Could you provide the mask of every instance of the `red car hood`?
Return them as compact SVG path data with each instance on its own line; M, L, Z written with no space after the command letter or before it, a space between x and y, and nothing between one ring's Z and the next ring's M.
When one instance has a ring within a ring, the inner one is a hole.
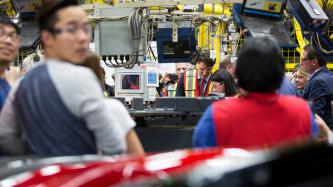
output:
M183 150L150 155L143 157L127 156L105 157L100 161L87 162L71 164L53 164L45 166L35 170L18 174L0 181L0 186L40 186L46 187L61 186L108 186L129 184L150 179L165 179L169 177L185 174L194 168L210 160L213 160L217 158L226 158L230 157L235 158L246 158L251 157L252 154L244 150L236 149L227 149L216 148L212 149Z

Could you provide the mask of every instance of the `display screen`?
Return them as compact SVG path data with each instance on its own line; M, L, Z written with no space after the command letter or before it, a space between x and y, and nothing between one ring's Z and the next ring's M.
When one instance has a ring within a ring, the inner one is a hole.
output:
M190 55L189 41L188 40L184 40L184 41L175 42L169 41L164 41L163 44L163 55L165 59L176 58L188 58Z
M121 76L122 80L121 78L122 82L122 89L125 90L139 90L140 88L140 75L136 74L126 74Z
M14 7L17 12L22 13L26 13L37 12L39 9L41 5L42 0L13 0L12 2Z
M280 13L283 7L283 4L286 3L286 0L247 0L245 6L246 9L252 9L259 10L267 12Z

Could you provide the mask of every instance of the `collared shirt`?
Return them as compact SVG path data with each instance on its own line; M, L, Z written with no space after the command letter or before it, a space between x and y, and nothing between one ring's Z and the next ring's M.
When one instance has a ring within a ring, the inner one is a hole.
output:
M204 91L206 91L206 88L207 86L211 75L210 75L205 79L204 86ZM198 73L198 85L200 88L201 79L200 75Z
M317 69L311 74L310 73L309 80L310 80L316 72L317 72L327 66L323 66Z

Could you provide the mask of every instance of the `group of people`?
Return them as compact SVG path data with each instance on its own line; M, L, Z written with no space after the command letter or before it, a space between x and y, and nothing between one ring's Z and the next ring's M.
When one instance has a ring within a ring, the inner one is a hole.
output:
M87 64L87 58L91 53L88 49L91 35L86 14L76 0L52 0L44 2L39 10L38 22L45 53L45 63L30 70L13 87L8 68L10 62L14 60L18 52L20 29L8 18L0 18L0 108L0 149L2 154L32 154L52 156L63 155L132 153L143 155L144 150L134 130L135 123L121 103L112 99L106 99L103 94L103 77L99 69ZM331 132L327 126L333 128L331 101L333 96L333 76L325 66L326 62L312 46L306 46L303 53L301 65L310 76L307 84L301 94L304 99L278 94L284 91L283 87L289 85L284 73L284 60L277 42L271 37L248 38L239 54L236 66L228 61L221 63L220 69L212 74L214 62L207 54L201 54L194 68L187 65L179 67L174 95L192 97L221 93L230 98L213 103L205 112L196 127L193 139L193 147L206 147L217 146L246 148L263 147L272 147L283 143L310 139L317 140L328 138ZM305 100L312 101L313 112L308 104ZM301 82L296 77L296 86Z
M323 139L318 134L331 134L333 127L332 116L333 86L333 74L327 69L325 58L310 44L304 47L301 62L294 70L294 80L289 80L284 71L284 61L279 47L275 40L267 37L248 39L239 54L236 65L230 62L230 58L224 58L216 72L212 73L214 62L207 54L200 55L195 68L189 69L181 75L177 87L176 96L196 97L222 94L230 99L214 103L207 109L197 125L193 139L194 147L220 146L248 148L253 147L271 147L283 142L309 138L316 139ZM318 133L320 129L325 133ZM304 99L296 98L298 96Z
M167 96L171 97L176 96L196 97L203 96L218 96L233 97L238 95L239 93L235 79L234 72L235 67L235 63L231 62L230 56L226 56L219 65L219 69L213 73L212 72L213 67L215 62L211 59L207 53L202 53L199 57L195 66L193 66L187 63L176 63L176 68L177 80L172 80L170 74L166 73L160 80L163 90L163 94L159 94L162 96Z
M292 95L289 89L291 84L285 76L284 69L284 60L277 42L273 38L265 37L247 39L238 56L238 60L236 66L237 83L242 97L223 100L214 103L207 109L197 125L195 131L193 138L193 147L209 147L216 146L245 148L249 149L254 148L267 148L276 146L287 143L306 142L310 140L328 141L332 142L332 133L329 127L332 129L331 123L332 113L331 103L333 94L333 74L326 69L326 63L322 57L313 47L309 45L304 48L301 65L311 75L308 83L305 87L302 95L303 99L296 97L296 94ZM306 100L311 101L312 110Z

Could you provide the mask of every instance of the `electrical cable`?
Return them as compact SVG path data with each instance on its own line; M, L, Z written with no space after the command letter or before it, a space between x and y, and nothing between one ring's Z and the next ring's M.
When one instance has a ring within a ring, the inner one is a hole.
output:
M332 55L333 54L333 50L331 50L329 51L323 48L320 41L318 32L316 32L315 34L315 38L314 41L316 45L317 43L317 46L321 52L326 53L324 54ZM313 39L312 36L311 38Z

